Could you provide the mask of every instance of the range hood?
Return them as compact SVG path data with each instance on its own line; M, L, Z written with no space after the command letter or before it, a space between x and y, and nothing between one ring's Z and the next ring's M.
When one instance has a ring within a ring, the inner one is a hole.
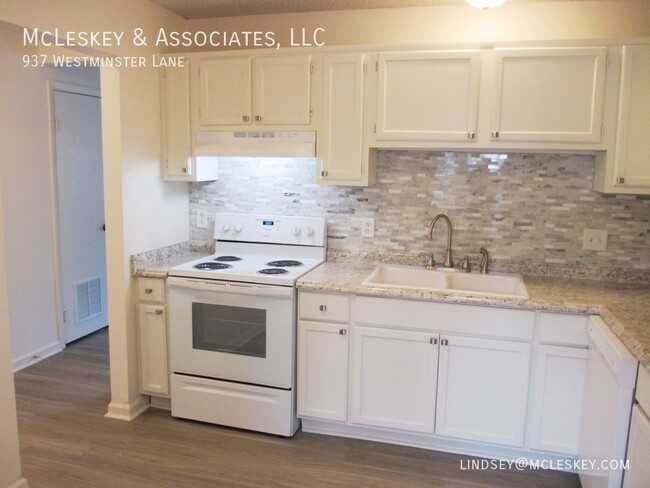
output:
M196 131L194 152L197 157L209 156L214 157L272 157L299 158L316 156L316 133L312 131Z

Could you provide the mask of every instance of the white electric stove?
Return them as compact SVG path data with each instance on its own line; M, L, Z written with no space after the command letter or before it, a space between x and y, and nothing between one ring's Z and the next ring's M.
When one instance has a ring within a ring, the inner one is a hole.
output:
M295 411L296 279L324 261L326 250L326 227L324 218L220 213L215 216L215 254L172 268L168 279L171 364L172 370L172 415L184 418L287 436L293 435L299 426Z

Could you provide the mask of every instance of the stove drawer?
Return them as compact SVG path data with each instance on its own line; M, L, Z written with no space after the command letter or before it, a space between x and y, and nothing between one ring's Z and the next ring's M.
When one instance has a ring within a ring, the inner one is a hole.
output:
M302 319L333 322L349 322L350 297L348 295L317 293L304 292L300 292L299 297L299 317Z

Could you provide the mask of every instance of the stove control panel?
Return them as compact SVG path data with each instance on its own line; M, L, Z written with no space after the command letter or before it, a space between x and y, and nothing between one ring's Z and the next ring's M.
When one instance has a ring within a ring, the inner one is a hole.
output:
M325 246L327 236L325 219L320 217L284 216L239 214L229 213L216 213L215 220L214 236L216 240L227 241L253 242L279 244L287 244L317 246Z

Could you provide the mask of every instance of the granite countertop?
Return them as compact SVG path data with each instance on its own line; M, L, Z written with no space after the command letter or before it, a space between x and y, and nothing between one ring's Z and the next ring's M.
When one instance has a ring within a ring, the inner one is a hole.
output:
M650 309L647 305L650 301L650 285L634 283L626 283L531 276L523 276L530 298L483 297L455 294L451 292L440 292L421 290L380 288L363 286L362 282L372 271L376 265L326 262L299 279L297 286L304 290L326 292L347 293L368 296L422 300L463 304L525 309L546 310L558 312L590 314L599 314L612 330L638 359L643 367L650 371Z
M188 252L172 255L149 261L144 261L140 262L136 259L131 259L131 268L132 276L137 277L144 277L166 279L169 269L175 266L207 256L206 253Z

